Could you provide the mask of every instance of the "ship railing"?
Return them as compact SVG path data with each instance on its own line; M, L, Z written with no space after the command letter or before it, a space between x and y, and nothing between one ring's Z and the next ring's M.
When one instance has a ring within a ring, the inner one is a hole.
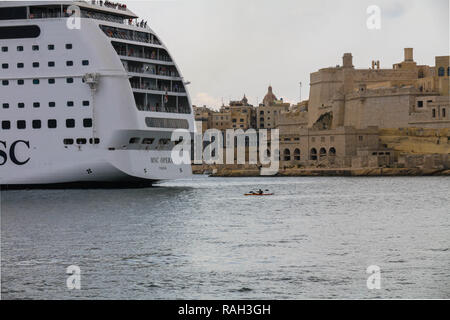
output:
M161 76L172 77L180 77L179 74L173 71L158 71L151 67L147 68L146 70L144 66L138 67L128 65L126 68L127 71L132 73L145 74L157 75Z
M144 90L150 90L163 92L172 93L186 93L186 89L176 86L172 87L174 88L169 88L161 86L158 86L146 83L142 83L142 84L131 82L131 86L133 89Z
M153 112L173 113L184 114L188 114L190 113L190 109L188 107L184 106L178 106L178 109L176 106L170 105L160 106L159 104L158 106L154 105L147 104L147 105L138 104L136 108L140 111Z

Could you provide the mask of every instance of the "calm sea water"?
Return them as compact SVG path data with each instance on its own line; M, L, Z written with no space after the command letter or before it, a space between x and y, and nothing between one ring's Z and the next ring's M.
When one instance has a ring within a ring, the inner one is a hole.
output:
M201 178L165 183L156 188L129 190L51 190L5 191L1 192L1 290L3 299L54 299L58 298L79 299L248 299L379 298L450 298L450 179L442 177L396 178ZM66 267L77 264L81 270L81 290L69 291L66 286ZM381 290L368 290L366 268L374 264L381 268ZM272 197L244 197L244 193L259 187L276 192Z

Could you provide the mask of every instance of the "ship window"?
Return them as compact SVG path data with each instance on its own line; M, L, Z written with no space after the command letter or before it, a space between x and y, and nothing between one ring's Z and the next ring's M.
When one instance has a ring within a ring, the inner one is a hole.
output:
M98 138L90 138L89 141L90 144L98 144L100 143L100 139Z
M25 106L25 104L23 103L18 103L18 108L24 108Z
M7 7L5 8L0 8L0 20L26 19L27 17L26 11L26 7Z
M48 67L54 67L55 66L55 62L53 61L49 61L48 63Z
M159 142L160 145L167 145L169 143L170 139L160 139Z
M33 62L32 65L33 68L38 68L39 66L39 62Z
M49 102L49 107L55 107L56 106L55 102Z
M9 64L5 63L3 64L2 65L3 70L4 69L8 69L9 68Z
M39 45L33 45L32 48L33 51L39 51Z
M33 120L32 123L32 128L35 129L40 129L41 127L41 120Z
M74 128L75 126L75 120L73 119L66 119L66 127L69 128Z
M18 81L17 79L18 85L23 85L24 84L24 80L23 79L19 79Z
M2 47L2 52L8 52L8 47Z
M24 68L24 63L17 63L17 68Z
M2 121L2 129L7 130L11 128L11 124L10 121Z
M83 60L82 63L83 66L88 66L89 64L89 60Z
M31 26L18 26L0 27L0 39L14 39L33 38L37 38L40 34L40 29L38 26L34 25L29 25Z
M26 121L24 120L18 120L17 123L17 129L26 129Z
M140 138L134 137L135 138L131 138L129 141L129 144L138 144L140 142Z
M57 123L56 119L49 119L48 122L48 128L49 128L53 129L57 127Z
M73 66L73 61L66 61L66 66Z
M92 119L90 118L87 118L83 119L83 125L85 128L89 128L92 127Z
M153 144L153 143L155 139L153 138L144 138L142 142L142 144L146 144L150 145Z
M69 50L72 49L73 45L72 47L72 44L67 44L66 43L65 48Z
M76 141L77 144L86 144L87 142L88 141L84 138L78 138Z
M3 106L4 109L8 109L9 108L9 104L8 103L4 103Z
M74 143L74 139L64 139L63 142L65 145L72 145Z
M37 85L38 84L40 83L39 79L33 79L33 84Z
M88 101L83 101L82 104L84 106L89 106L90 104L90 102Z
M51 84L55 84L55 79L51 78L49 80L48 78L48 83Z
M24 51L24 50L23 46L17 46L17 51L21 52Z
M40 107L40 103L38 102L34 102L33 105L34 108L39 108Z
M68 83L73 83L73 78L67 78L66 81Z
M69 107L73 107L74 106L74 102L72 101L67 101L67 106Z
M54 50L55 46L53 44L49 44L48 46L48 50Z
M3 80L2 83L3 86L8 86L9 85L9 81L7 80Z

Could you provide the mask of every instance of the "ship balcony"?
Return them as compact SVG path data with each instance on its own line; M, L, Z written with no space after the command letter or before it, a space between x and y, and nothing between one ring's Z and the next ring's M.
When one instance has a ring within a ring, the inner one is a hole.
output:
M149 78L141 76L138 76L130 78L130 84L133 89L144 90L157 91L158 94L165 93L177 95L186 95L186 90L185 90L183 82L179 80L167 80L163 79Z
M139 111L150 112L172 113L185 114L190 114L191 110L187 96L173 96L169 95L152 93L140 92L134 92L134 95L136 106Z
M100 27L105 34L109 37L121 40L138 42L155 45L162 46L162 44L156 36L151 33L119 28L104 25L100 25Z
M129 74L136 77L143 76L147 76L153 78L164 80L182 80L182 79L174 66L160 66L152 64L139 62L129 61L122 61L125 69Z
M96 7L100 8L101 6L94 6L87 4L78 4L81 6L80 10L80 14L81 18L85 18L104 21L121 24L128 24L139 27L144 27L144 25L134 21L135 15L130 15L125 13L121 14L115 12L107 11L108 9L105 7L98 11ZM27 19L40 19L63 18L67 18L71 16L66 12L68 5L37 5L35 6L30 6L27 15Z
M151 60L156 62L154 63L161 63L166 65L169 64L173 64L171 57L165 49L147 47L112 41L112 44L116 52L122 59L135 58L146 60Z

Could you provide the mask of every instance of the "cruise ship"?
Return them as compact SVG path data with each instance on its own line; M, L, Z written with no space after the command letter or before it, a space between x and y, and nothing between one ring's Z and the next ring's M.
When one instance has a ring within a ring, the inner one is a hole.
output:
M171 141L172 132L178 128L194 133L194 119L189 95L186 89L187 84L167 48L147 23L140 19L123 4L104 1L1 1L0 6L0 123L0 184L6 186L77 185L117 185L134 186L151 185L158 181L185 178L192 174L190 164L174 164L171 157L173 147L184 140Z

